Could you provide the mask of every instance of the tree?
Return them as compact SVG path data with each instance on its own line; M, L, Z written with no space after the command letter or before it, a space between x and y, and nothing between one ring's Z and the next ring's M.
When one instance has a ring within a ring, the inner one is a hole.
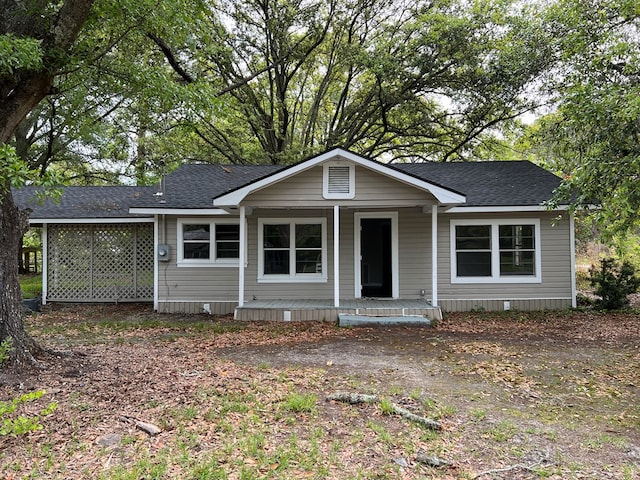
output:
M621 0L558 0L546 13L557 31L558 50L562 60L562 67L549 88L557 101L557 111L541 119L534 132L535 148L547 158L550 166L563 174L565 179L557 201L572 201L577 206L590 207L598 203L602 205L595 213L602 231L609 237L627 230L637 224L640 212L640 12L637 1Z
M214 18L224 19L194 31L203 47L188 61L214 83L220 84L222 107L212 112L200 112L189 119L200 138L211 148L212 156L236 163L263 161L265 154L271 163L288 163L333 146L344 146L371 157L403 156L433 160L473 159L473 150L500 127L537 105L537 98L528 95L528 86L546 72L554 58L549 52L550 41L540 20L510 1L468 3L455 0L432 2L390 2L383 0L338 2L283 0L265 2L254 0L239 2L227 0L212 8ZM250 77L253 81L238 85L238 78Z
M8 338L13 338L13 348L11 358L14 364L22 365L33 362L33 354L38 351L38 347L25 331L21 317L21 295L18 278L18 257L21 238L28 228L28 212L20 211L14 203L10 189L25 179L25 169L8 143L19 124L32 109L51 92L55 75L70 63L70 52L91 9L92 0L67 0L62 4L41 0L26 2L14 0L1 0L0 9L3 13L0 19L0 244L0 342Z

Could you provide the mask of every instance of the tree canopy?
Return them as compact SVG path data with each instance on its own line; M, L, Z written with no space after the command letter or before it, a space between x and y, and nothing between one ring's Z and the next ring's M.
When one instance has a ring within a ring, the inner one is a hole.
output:
M610 235L627 231L630 227L637 226L640 212L640 3L627 0L588 1L584 0L560 0L546 13L548 25L553 23L556 30L559 62L553 81L547 86L558 107L554 112L540 119L531 136L536 154L545 160L550 167L563 174L565 182L557 200L574 201L577 206L593 207L596 203L602 206L595 213L604 232Z

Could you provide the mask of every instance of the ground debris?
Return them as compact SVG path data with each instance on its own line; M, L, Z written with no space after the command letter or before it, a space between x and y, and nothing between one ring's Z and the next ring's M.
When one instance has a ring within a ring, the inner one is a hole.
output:
M433 430L441 430L442 428L440 422L417 415L402 407L394 403L390 404L391 409L395 414ZM345 403L353 404L372 403L376 403L379 398L375 395L370 395L357 393L338 392L326 396L327 400L339 401Z
M152 436L161 433L162 429L151 423L142 421L131 416L121 415L120 420L125 422L134 424L136 427Z

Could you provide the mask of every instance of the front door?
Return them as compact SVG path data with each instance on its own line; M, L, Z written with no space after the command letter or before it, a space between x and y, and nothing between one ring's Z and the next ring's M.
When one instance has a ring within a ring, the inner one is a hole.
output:
M373 297L388 298L393 296L392 242L392 218L360 218L360 253L361 257L360 264L361 283L362 287L361 297Z

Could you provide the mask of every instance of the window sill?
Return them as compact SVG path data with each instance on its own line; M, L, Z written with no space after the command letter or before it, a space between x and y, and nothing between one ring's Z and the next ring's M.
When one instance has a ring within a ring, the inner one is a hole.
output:
M541 277L537 276L510 276L506 277L457 277L451 279L451 284L527 284L542 283Z
M257 278L257 283L327 283L327 277L321 276L306 277L292 276L266 276Z
M225 262L216 262L208 261L196 262L192 262L178 261L175 265L179 268L185 268L185 267L189 268L193 267L197 268L206 267L229 267L238 268L239 266L239 261Z

